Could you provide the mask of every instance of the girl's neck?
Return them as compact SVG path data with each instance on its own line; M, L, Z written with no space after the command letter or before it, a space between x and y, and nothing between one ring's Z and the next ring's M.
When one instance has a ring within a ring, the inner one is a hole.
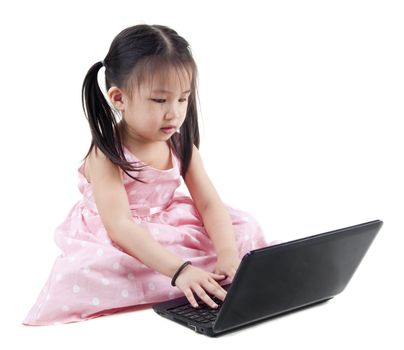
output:
M133 153L138 154L151 154L153 153L162 146L162 142L145 142L137 140L131 133L130 129L126 123L122 119L118 124L119 131L121 136L123 145L127 148ZM168 143L169 142L163 142Z

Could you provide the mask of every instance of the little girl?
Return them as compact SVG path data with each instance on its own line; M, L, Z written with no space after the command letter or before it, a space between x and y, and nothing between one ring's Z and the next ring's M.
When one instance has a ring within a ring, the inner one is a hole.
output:
M227 293L218 282L231 282L244 254L253 249L269 246L261 229L252 215L223 204L204 169L199 150L199 131L196 98L197 68L187 41L167 26L142 24L126 28L115 37L104 60L93 65L85 76L82 89L83 108L91 130L92 142L82 164L78 169L79 189L83 196L73 207L65 220L55 231L55 241L63 252L56 260L46 283L36 302L22 323L28 325L43 325L80 321L145 304L151 304L185 295L194 307L198 307L194 292L210 307L218 307L209 295L224 299ZM105 66L105 82L109 102L101 91L97 81L97 75L101 66ZM183 177L192 198L177 191Z

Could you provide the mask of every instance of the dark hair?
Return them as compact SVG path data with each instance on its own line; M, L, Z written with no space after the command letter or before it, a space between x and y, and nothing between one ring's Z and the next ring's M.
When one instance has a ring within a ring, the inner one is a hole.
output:
M167 26L140 24L123 29L112 41L109 51L103 61L105 68L105 81L107 92L112 85L126 91L130 99L133 93L133 86L136 81L138 88L143 81L157 72L161 72L173 67L178 71L184 69L191 77L191 92L189 96L186 116L179 133L174 133L169 140L174 151L181 161L181 175L185 177L192 154L193 144L199 149L199 133L196 97L197 66L193 58L188 42ZM87 158L93 148L99 148L111 162L117 165L129 176L137 181L144 182L128 173L130 171L141 171L144 166L135 167L131 165L138 162L129 162L125 157L122 142L123 135L119 131L116 112L110 106L99 86L97 77L99 69L104 65L101 61L92 66L85 76L82 88L82 105L91 130L92 139L90 147L83 160Z

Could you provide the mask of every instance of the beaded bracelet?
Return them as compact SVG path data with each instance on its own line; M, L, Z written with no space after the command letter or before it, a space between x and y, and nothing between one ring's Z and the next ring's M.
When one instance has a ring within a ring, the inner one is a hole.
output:
M190 264L192 265L192 262L191 261L187 261L183 263L176 272L173 277L171 283L172 286L175 286L175 282L177 278L180 273L186 266Z

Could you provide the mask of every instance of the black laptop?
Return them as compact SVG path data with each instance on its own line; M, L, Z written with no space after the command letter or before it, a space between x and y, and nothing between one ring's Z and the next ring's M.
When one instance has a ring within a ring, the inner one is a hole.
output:
M272 317L319 303L330 299L344 290L381 227L384 222L376 220L276 245L253 250L244 255L232 282L221 286L228 292L223 302L215 296L209 295L219 306L216 310L207 305L194 293L200 307L194 309L185 296L153 305L153 310L160 315L187 327L199 333L214 337L267 319Z

